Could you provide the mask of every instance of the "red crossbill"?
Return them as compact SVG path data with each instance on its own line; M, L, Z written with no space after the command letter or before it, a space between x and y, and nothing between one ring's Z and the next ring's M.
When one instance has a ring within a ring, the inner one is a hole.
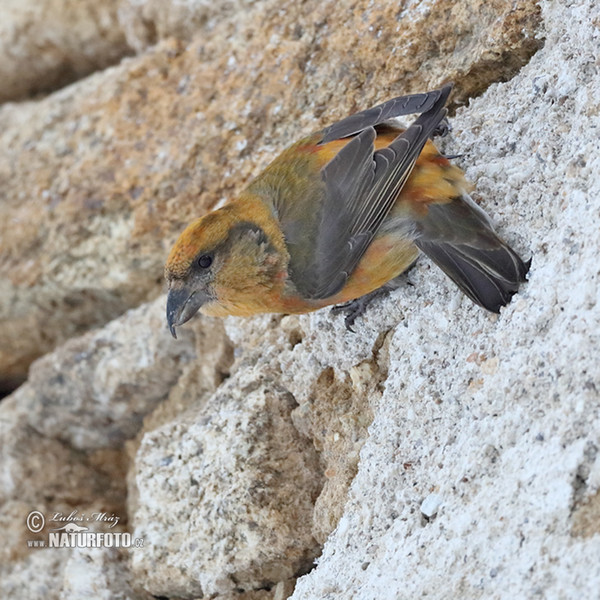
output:
M447 85L435 91L396 98L342 120L293 144L273 161L236 199L191 223L180 236L169 255L164 272L168 281L167 320L171 333L198 311L215 316L310 312L326 306L349 302L378 292L410 266L422 250L476 303L495 313L507 303L525 279L529 266L496 234L487 215L468 196L469 187L461 170L440 153L429 139L443 128L447 111L445 105L452 86ZM388 121L400 115L421 113L405 131Z

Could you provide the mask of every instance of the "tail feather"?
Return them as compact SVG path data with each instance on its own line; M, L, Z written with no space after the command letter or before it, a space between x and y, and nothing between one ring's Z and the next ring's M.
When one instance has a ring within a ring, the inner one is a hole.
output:
M509 247L505 245L496 250L481 250L444 243L437 243L417 241L417 246L427 255L452 279L468 297L487 310L498 313L501 307L507 304L518 289L520 284L526 281L526 277L531 261L523 262L517 254ZM510 263L511 267L510 273L507 268Z
M497 236L486 217L484 222L482 211L469 199L457 198L447 205L430 206L429 216L419 225L420 234L414 243L451 278L468 297L484 308L497 313L502 306L506 305L517 291L521 283L525 282L531 261L524 262L515 251ZM460 216L460 221L452 228L440 228L440 222L453 223L453 216ZM446 231L447 235L441 235L442 230Z

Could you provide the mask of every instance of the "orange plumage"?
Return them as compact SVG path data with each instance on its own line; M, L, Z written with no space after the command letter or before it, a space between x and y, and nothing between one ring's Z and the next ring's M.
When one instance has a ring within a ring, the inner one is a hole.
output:
M439 153L430 139L446 116L445 105L451 86L433 92L398 98L341 121L292 145L268 166L236 200L188 225L169 254L165 270L170 289L166 316L172 332L199 310L213 316L237 315L245 316L263 312L301 313L366 297L384 287L413 263L421 250L427 254L477 303L497 312L524 280L528 267L495 233L485 213L471 201L462 171ZM386 123L390 118L412 112L422 113L405 132ZM348 327L364 306L359 303L346 320Z

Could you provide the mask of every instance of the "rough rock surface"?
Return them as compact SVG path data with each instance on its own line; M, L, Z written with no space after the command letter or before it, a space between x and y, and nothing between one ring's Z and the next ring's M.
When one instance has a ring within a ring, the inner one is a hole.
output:
M0 552L0 589L2 598L58 598L64 583L81 576L81 572L68 571L71 550L30 548L28 542L47 539L48 530L63 524L49 521L55 513L70 514L75 511L79 516L105 512L109 515L116 514L122 518L116 530L123 530L126 525L125 499L126 495L125 478L126 465L123 452L106 451L84 455L59 441L42 437L29 425L26 412L14 401L7 399L0 406L0 463L2 467L0 478L0 526L3 532L3 543ZM32 533L26 529L26 518L32 510L40 511L47 518L44 530L39 534ZM115 594L126 586L126 577L111 580L106 589ZM117 563L124 560L113 557L111 570L117 570ZM102 580L97 580L92 586L98 586Z
M13 394L11 401L27 414L29 424L43 436L61 441L78 450L88 451L105 448L120 448L125 441L134 437L141 427L143 418L166 398L185 367L195 356L192 333L184 331L177 342L171 337L164 320L164 297L130 311L104 328L70 340L54 352L42 357L31 366L28 381Z
M381 304L381 310L402 320L391 339L389 372L341 521L325 545L318 567L298 583L293 599L380 598L516 598L595 598L600 588L600 536L596 519L600 484L600 371L597 358L600 347L600 241L596 234L600 181L599 102L600 80L596 48L600 40L600 9L592 2L565 3L542 3L547 40L545 46L512 81L492 88L455 117L451 151L469 151L462 161L470 178L477 182L478 197L515 246L534 255L529 284L497 319L469 304L435 268L424 261L409 275L416 287L403 290ZM429 521L421 515L421 502L433 491L443 498L435 519ZM362 327L379 327L380 315L373 311Z
M3 0L0 4L0 101L18 99L57 88L116 62L123 56L131 52L117 18L117 8L122 0L105 0L98 2L87 0Z
M205 31L210 32L223 18L242 15L254 3L250 0L220 0L216 2L209 0L179 0L175 2L166 2L162 0L122 0L119 6L119 22L124 31L128 43L139 52L161 40L171 36L181 40L189 40Z
M395 2L373 4L367 0L292 3L282 11L280 0L262 0L243 12L234 12L187 46L172 40L39 101L0 107L0 316L0 378L6 386L25 375L30 362L59 343L116 317L129 308L157 296L162 288L162 266L168 249L185 223L235 193L275 155L296 138L350 112L398 94L434 86L449 78L457 82L455 100L459 103L499 78L507 78L541 45L535 34L540 12L533 0L514 8L512 2L467 0L450 9L445 1L406 5L401 11Z
M292 422L291 411L297 406L293 396L258 369L249 365L241 368L198 408L190 407L180 418L144 435L137 455L135 479L137 500L133 521L135 536L145 539L146 550L133 555L132 566L139 583L155 595L188 597L220 594L269 588L309 569L319 549L311 533L314 501L322 486L318 456L310 440L299 433Z
M594 598L600 586L600 367L600 242L597 231L600 161L598 130L600 10L591 0L567 2L542 2L542 26L533 38L538 13L534 4L407 2L394 21L392 5L302 4L303 9L258 2L234 23L229 17L186 49L169 43L38 103L0 108L7 161L0 168L7 191L23 186L22 196L5 198L2 238L2 324L0 346L6 374L11 348L28 348L30 357L158 292L161 257L181 223L234 190L299 132L400 91L398 72L415 88L439 82L447 73L458 81L457 101L482 91L492 79L510 78L458 110L444 145L476 184L476 196L508 241L534 261L528 283L498 317L474 306L425 258L405 276L408 284L372 305L352 335L327 309L310 315L225 320L198 318L180 329L182 342L171 342L161 322L164 297L63 345L33 365L30 381L0 404L0 524L7 540L0 550L0 596L36 598L147 597L197 598L201 592L221 600L457 598ZM145 546L128 552L88 549L56 551L28 548L24 518L34 508L43 512L108 510L123 517L119 525L145 540ZM36 213L24 200L40 176L57 196ZM40 346L32 344L16 315L26 315ZM53 155L57 139L73 146L61 159ZM234 42L228 54L218 50L227 33ZM547 43L516 73L544 36ZM83 106L84 89L95 93ZM109 198L98 208L90 199ZM530 35L516 33L528 22Z
M63 583L60 595L60 600L68 600L89 598L96 600L155 600L154 596L141 590L132 588L129 566L129 550L120 551L108 548L86 548L73 550L63 566Z
M148 598L141 588L133 593L129 551L106 548L42 549L26 547L29 540L47 540L46 533L65 523L50 521L55 512L87 519L98 512L119 517L116 529L104 527L102 522L81 522L98 531L127 531L126 487L127 455L122 444L137 433L146 414L165 398L195 355L192 332L182 332L180 344L173 341L164 323L164 297L152 303L131 311L102 329L72 340L32 365L29 381L0 403L0 523L6 539L0 554L0 596L8 598ZM46 526L39 536L26 530L25 518L33 510L39 511L46 517ZM216 333L213 329L213 346L218 360L220 351ZM206 368L212 363L207 355Z

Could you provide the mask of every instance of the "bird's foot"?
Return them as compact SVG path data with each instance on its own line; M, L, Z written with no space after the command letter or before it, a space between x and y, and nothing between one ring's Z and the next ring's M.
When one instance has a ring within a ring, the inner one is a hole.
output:
M431 138L438 137L445 137L452 129L452 128L447 117L444 117L433 131L431 134Z
M417 260L416 258L402 273L379 288L358 298L340 305L333 306L331 310L332 314L346 313L345 321L345 325L348 331L355 333L352 327L358 317L363 315L372 301L381 296L384 296L403 285L413 285L406 277L407 273L414 268Z
M387 294L390 290L384 286L362 296L340 305L332 307L331 312L335 315L342 313L346 313L345 320L345 325L347 330L353 333L355 333L354 329L352 328L357 318L365 313L367 308L372 301L376 298Z

